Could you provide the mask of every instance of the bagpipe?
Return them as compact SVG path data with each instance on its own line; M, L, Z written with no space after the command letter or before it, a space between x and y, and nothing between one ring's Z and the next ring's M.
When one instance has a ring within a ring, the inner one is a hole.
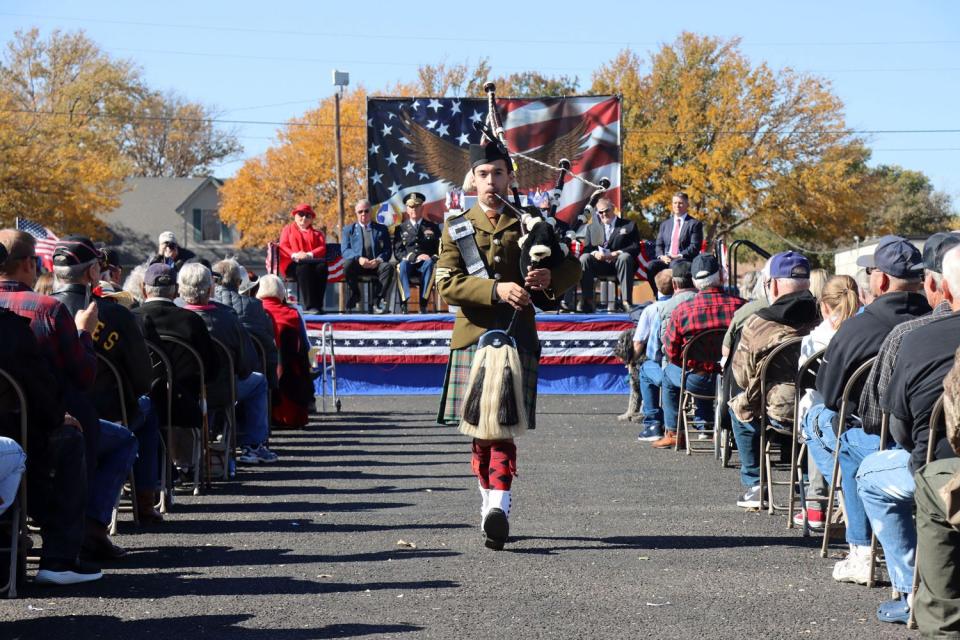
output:
M504 211L517 218L521 227L521 247L520 270L523 275L534 269L552 269L562 262L569 250L556 235L554 219L562 190L568 174L595 188L587 206L590 210L611 185L609 179L603 178L598 185L572 172L570 161L563 157L555 168L520 152L509 150L496 103L494 83L489 82L483 85L488 97L488 113L485 121L473 123L489 144L498 145L504 156L509 157L515 179L510 185L513 203L497 193L504 206ZM515 309L506 329L492 329L481 335L470 371L459 430L470 437L487 440L510 439L527 430L528 420L522 376L522 365L513 331L520 310ZM558 174L551 197L550 217L545 221L536 209L524 210L520 199L517 167L514 156L555 169ZM560 300L548 297L543 291L528 290L535 305L542 309L557 308Z

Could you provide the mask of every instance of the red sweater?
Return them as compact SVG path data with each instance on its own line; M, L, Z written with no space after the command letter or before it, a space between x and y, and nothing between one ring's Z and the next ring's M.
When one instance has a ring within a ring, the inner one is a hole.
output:
M291 255L300 252L309 252L317 259L324 259L326 255L326 245L323 233L311 227L305 230L300 230L296 223L291 222L282 229L279 245L280 261L280 274L284 276L291 261Z

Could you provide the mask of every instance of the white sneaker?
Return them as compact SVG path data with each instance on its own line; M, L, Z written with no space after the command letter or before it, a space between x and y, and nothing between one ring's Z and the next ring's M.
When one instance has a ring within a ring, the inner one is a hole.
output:
M737 501L737 506L750 509L750 508L757 509L761 508L760 486L756 485L747 489L739 501Z
M833 572L833 579L839 582L846 582L860 584L864 585L868 584L870 577L870 559L869 546L851 545L849 554L846 558L837 562L834 567Z
M42 560L40 568L36 575L35 580L36 584L55 585L69 585L95 581L102 578L102 573L99 568L76 561L71 563L65 562L48 562Z

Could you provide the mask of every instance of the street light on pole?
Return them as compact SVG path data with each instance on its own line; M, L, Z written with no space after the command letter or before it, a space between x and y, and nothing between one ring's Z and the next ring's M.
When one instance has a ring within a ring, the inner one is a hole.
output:
M333 70L332 75L333 84L337 87L335 94L335 156L337 187L338 213L338 236L342 244L343 241L344 217L344 202L342 172L341 149L340 106L340 100L345 87L349 84L349 73L336 70ZM340 282L339 309L342 313L345 308L344 291L343 283Z

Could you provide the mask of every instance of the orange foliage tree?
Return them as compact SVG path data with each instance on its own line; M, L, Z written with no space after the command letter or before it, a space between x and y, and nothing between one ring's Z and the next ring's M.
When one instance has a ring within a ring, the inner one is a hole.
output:
M754 67L738 50L738 39L726 40L683 33L674 43L664 46L650 58L650 71L644 74L639 57L626 50L594 74L592 90L598 93L614 92L623 94L624 114L623 188L626 201L656 219L666 216L672 194L681 188L689 194L694 215L704 220L709 237L725 234L745 224L760 225L776 233L807 239L849 237L863 226L867 213L882 196L865 164L870 155L863 140L850 133L843 119L843 105L824 80L787 69L775 72L762 63Z
M336 228L338 215L335 158L335 104L332 96L321 102L318 107L291 121L278 134L278 144L261 156L248 160L222 190L220 216L224 222L235 225L242 233L241 242L242 246L261 246L278 238L281 229L290 220L289 213L296 204L305 202L313 206L318 215L314 225L332 231ZM344 94L341 100L342 159L344 182L345 222L353 220L353 203L366 195L366 91L361 87Z

